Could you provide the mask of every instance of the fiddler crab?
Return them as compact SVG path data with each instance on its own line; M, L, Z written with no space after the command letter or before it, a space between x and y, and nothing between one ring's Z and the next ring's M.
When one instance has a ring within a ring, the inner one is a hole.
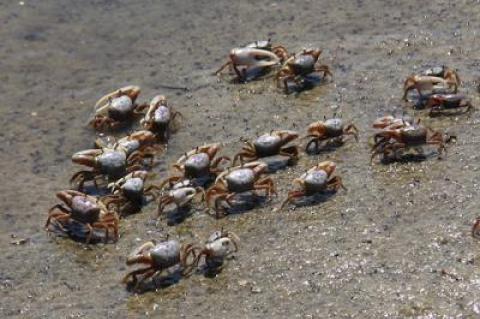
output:
M163 214L167 205L172 204L176 206L177 210L188 206L199 194L202 195L202 201L205 197L205 190L201 187L196 187L192 184L190 180L184 180L173 185L169 191L165 192L158 197L158 206L157 211L159 216Z
M452 91L452 93L457 93L457 87L461 84L460 79L456 71L452 69L445 67L437 67L426 71L423 75L412 75L408 77L404 83L404 91L403 100L407 101L408 92L412 90L416 90L420 96L425 95L425 92L433 92L437 89L447 89Z
M108 208L112 205L116 205L118 214L123 214L129 204L133 205L136 209L142 206L144 200L144 196L153 195L149 190L145 189L145 181L148 176L148 172L143 170L139 170L128 174L122 178L112 183L108 184L108 188L111 190L112 194L103 197L103 201Z
M89 122L97 131L106 127L115 128L129 120L135 115L141 113L146 106L142 104L140 105L135 103L140 93L140 87L131 85L132 86L127 86L114 91L104 96L98 100L95 106L95 113L94 118Z
M92 180L95 186L98 188L97 179L106 176L108 180L115 180L122 177L128 173L142 169L143 160L142 156L127 156L127 155L124 149L112 149L105 148L101 149L91 149L78 152L72 156L72 161L77 164L87 166L92 168L92 171L82 170L73 175L70 181L72 185L78 185L78 190L83 190L84 182Z
M73 223L81 224L87 228L87 232L85 241L87 244L91 242L92 238L96 238L96 230L105 230L104 242L108 242L112 233L114 242L118 240L118 217L115 212L109 211L105 205L96 198L74 190L66 190L57 193L56 196L64 203L54 205L49 211L48 218L45 225L47 232L51 231L50 225L54 222L56 226L64 232L76 236L71 230L74 229Z
M126 263L129 266L139 264L147 265L147 267L134 270L128 273L123 279L124 283L133 285L133 290L137 290L140 284L149 278L159 275L165 270L177 265L181 265L181 275L188 276L194 269L197 256L193 244L188 244L182 245L176 240L169 240L158 243L152 240L135 249L127 258ZM136 277L141 276L140 280Z
M226 156L216 156L218 152L221 148L219 143L213 143L197 147L181 156L173 166L173 168L180 172L182 176L171 176L161 183L162 186L168 183L170 186L184 179L190 179L194 182L198 182L199 184L203 184L202 181L210 180L224 170L219 166L225 161L230 161L230 158Z
M233 205L232 200L237 194L252 191L256 196L256 191L264 190L268 198L271 198L276 192L273 180L269 177L260 178L264 174L267 168L267 164L260 162L251 162L239 166L230 168L218 175L214 185L209 189L207 190L205 200L209 208L213 198L214 200L214 208L217 218L223 217L226 212L222 204L227 204L229 208Z
M146 130L139 130L141 131L136 131L128 135L117 140L109 136L106 140L99 138L95 141L95 147L103 149L115 149L124 151L129 160L149 158L152 162L157 153L165 149L160 145L156 144L156 135L150 131Z
M473 107L470 100L466 96L462 94L434 94L427 97L425 105L426 108L430 109L429 115L432 116L442 113L446 111L459 110L463 109L465 113L470 111Z
M217 75L223 71L226 67L231 66L240 80L245 81L249 70L253 68L260 68L262 69L271 67L276 65L280 65L284 54L282 53L280 58L275 52L283 51L279 48L273 49L275 48L268 48L268 44L264 43L255 43L255 42L246 47L235 48L230 51L229 60L218 69L214 74ZM238 68L242 66L242 70Z
M166 97L162 95L157 95L152 99L150 103L147 111L144 117L140 122L146 130L150 131L154 133L162 140L166 141L168 140L172 130L174 129L174 122L177 116L183 116L180 112L176 111L168 105Z
M234 156L232 165L235 165L237 159L242 163L256 160L260 158L276 155L283 155L288 157L294 161L298 159L298 148L296 145L286 146L287 144L296 139L299 135L297 132L289 130L274 130L269 133L265 134L258 137L252 142L244 140L245 145L243 146L241 151Z
M240 240L238 236L234 233L230 231L225 231L222 229L211 234L203 247L196 247L196 251L197 255L195 262L197 267L202 257L204 257L206 267L211 270L219 271L223 268L225 259L232 255L234 253L238 251L238 247Z
M288 81L293 81L296 85L300 86L305 77L312 73L317 72L323 73L323 78L327 75L333 77L332 73L327 65L316 65L322 52L320 49L304 49L302 52L294 55L289 58L284 62L282 67L276 75L277 86L280 87L282 81L286 93L289 94Z
M325 117L324 121L319 121L312 123L308 126L308 135L304 138L313 138L306 144L306 150L307 152L312 144L316 145L314 150L318 152L320 143L325 141L328 143L332 142L339 144L343 144L346 135L352 135L358 143L358 130L354 124L345 125L342 119L337 117L333 117L335 118L327 119Z
M397 129L384 129L374 135L375 144L372 148L371 162L378 154L383 154L384 160L392 157L397 158L399 151L403 151L409 148L414 148L419 154L423 153L422 145L438 145L437 151L440 157L442 151L446 151L443 133L435 131L420 125L416 124Z
M328 191L337 191L341 188L346 189L343 184L340 176L333 176L336 169L336 163L329 161L323 161L311 168L309 170L293 181L296 184L300 185L301 189L290 191L286 199L281 203L280 209L284 208L288 204L299 198L309 196Z

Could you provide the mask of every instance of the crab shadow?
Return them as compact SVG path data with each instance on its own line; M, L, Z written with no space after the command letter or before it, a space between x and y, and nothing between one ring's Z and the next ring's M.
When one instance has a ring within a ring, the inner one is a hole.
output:
M87 244L87 241L89 230L87 226L77 221L70 221L65 223L55 222L50 225L50 232L56 236L64 238L69 238L74 241L80 243ZM89 241L88 244L93 245L101 243L105 244L110 243L114 243L115 241L111 236L107 236L104 230L98 230L94 229Z
M346 142L339 139L330 139L332 140L324 141L320 141L317 147L314 142L307 146L309 147L305 147L305 150L306 154L311 155L315 155L332 153L333 152L344 145L345 143Z
M406 164L412 162L422 162L426 160L430 157L430 155L422 154L418 154L408 153L400 156L383 156L380 161L380 163L384 165L388 165L394 163Z
M155 291L161 290L177 284L181 281L184 276L182 276L181 270L178 266L174 271L171 272L166 275L159 274L144 282L139 283L135 284L131 282L127 283L126 289L130 292L134 292L138 294L142 294Z
M265 76L271 73L271 69L266 67L264 68L254 67L250 67L252 68L245 69L244 77L240 78L237 76L230 80L231 85L232 84L244 84L246 83L258 81L264 79ZM241 69L240 72L244 72Z
M315 206L323 203L328 201L330 199L337 194L337 191L333 190L329 191L326 191L296 199L293 203L294 208L308 207Z
M296 96L305 91L308 91L313 89L316 87L326 85L331 82L328 79L323 76L318 75L314 74L315 75L310 75L303 77L304 78L299 81L299 84L292 82L288 82L287 85L287 90L286 94L288 95L293 94Z
M168 226L173 226L178 225L184 222L187 218L191 217L195 213L195 209L189 205L187 206L178 208L174 208L170 209L164 213L164 217Z
M261 207L268 201L266 196L257 195L252 192L246 192L244 193L236 194L232 202L231 207L224 205L225 211L225 215L237 215L245 213L250 211L257 207Z

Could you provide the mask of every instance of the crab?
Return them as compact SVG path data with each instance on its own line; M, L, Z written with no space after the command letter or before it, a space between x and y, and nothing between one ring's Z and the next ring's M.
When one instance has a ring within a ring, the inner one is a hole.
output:
M436 88L445 88L450 90L454 93L457 93L458 86L460 85L460 80L457 74L454 70L449 69L445 69L441 72L434 72L426 73L430 75L412 75L407 78L404 83L404 94L402 98L403 100L407 101L408 92L415 89L421 97L425 91L434 92Z
M315 72L322 72L324 77L328 75L332 77L334 76L327 65L316 65L322 50L318 49L305 49L300 53L292 56L286 60L281 68L276 75L277 87L280 87L280 84L283 80L284 87L287 94L289 93L288 84L289 81L294 81L298 86L305 76Z
M105 232L105 242L108 242L110 233L113 232L113 237L114 241L118 241L118 218L115 212L109 211L105 205L101 201L96 198L74 190L65 190L57 193L56 196L64 203L54 205L49 211L48 218L45 225L45 229L49 232L52 221L64 232L68 232L68 226L74 222L79 223L87 227L86 243L90 243L95 230L103 229Z
M283 155L287 156L292 160L296 160L298 157L298 148L296 145L290 146L284 146L296 139L299 135L296 131L286 130L274 130L269 133L259 136L254 142L244 141L245 143L241 151L234 156L232 165L235 165L238 158L241 163L258 160L259 158L277 155Z
M251 162L239 166L230 168L219 175L218 176L214 184L206 193L205 201L210 209L211 199L214 198L214 209L216 213L216 217L219 218L225 215L225 209L222 205L222 203L226 203L230 207L233 205L232 200L235 195L246 192L253 191L254 195L257 191L264 190L268 198L271 198L276 192L273 180L269 177L260 178L262 174L264 174L267 168L267 164L260 162Z
M201 187L194 187L187 179L186 181L175 184L172 189L168 191L162 195L158 198L158 207L157 212L159 216L163 214L166 207L170 204L174 204L177 209L183 208L189 205L195 197L199 194L201 194L203 200L205 197L205 190Z
M255 48L255 43L249 47L235 48L231 50L229 56L229 60L218 69L214 74L217 75L223 71L226 67L231 66L234 70L240 80L242 81L246 80L247 72L250 68L266 68L271 67L276 65L280 65L281 59L277 54L273 52L269 49L265 49ZM245 67L240 70L239 66Z
M134 270L130 272L123 278L123 282L127 284L132 284L135 291L139 285L149 278L159 275L165 270L174 266L180 265L182 270L180 274L187 276L193 271L195 263L196 255L193 244L182 245L176 240L169 240L158 243L154 240L145 243L136 249L127 257L126 264L129 266L137 264L144 264L149 266L147 267ZM142 276L140 280L136 277ZM191 260L188 259L192 256Z
M224 260L234 253L238 251L238 247L240 240L238 236L234 233L230 231L225 231L222 229L211 234L205 244L203 248L197 248L197 256L195 262L196 265L198 265L202 257L204 257L206 266L211 269L220 270L224 264Z
M140 93L140 87L131 85L114 91L104 96L98 100L95 106L95 113L94 118L89 122L97 131L106 127L115 128L119 126L123 123L129 120L137 114L140 114L147 105L141 104L135 104L136 100Z
M183 116L180 112L176 111L168 105L166 97L162 95L157 95L152 99L150 103L147 111L144 117L140 122L146 130L148 130L154 133L162 140L166 141L169 139L171 132L174 128L174 122L177 116Z
M141 131L136 131L124 137L117 140L115 138L109 137L105 139L98 138L95 142L95 146L98 148L123 150L129 159L140 158L140 159L149 158L153 161L153 159L158 152L164 150L162 146L156 144L156 135L150 131L146 130L139 130Z
M372 149L371 162L379 154L383 154L384 158L390 157L392 153L396 156L398 151L402 151L408 148L412 147L421 154L423 145L438 145L437 152L438 150L439 157L445 149L446 152L444 135L438 131L434 131L420 125L413 125L398 129L385 129L375 134L374 139L376 142Z
M111 190L112 194L103 197L103 201L108 208L113 204L117 206L117 212L121 213L126 210L128 204L132 204L136 209L142 206L145 195L153 195L150 191L145 189L145 181L148 176L148 172L143 170L137 170L112 183L108 184L108 188Z
M427 98L426 104L426 108L430 109L429 115L434 115L442 112L446 110L464 109L466 112L470 111L473 107L470 100L466 96L462 94L433 94Z
M181 156L172 167L181 173L181 176L172 176L163 181L159 187L160 188L167 184L172 185L182 180L191 179L192 183L195 181L201 184L207 180L211 180L212 176L214 177L218 174L223 171L223 168L219 167L223 161L230 161L230 158L226 156L215 157L220 149L220 143L210 143L212 144L207 144L197 147Z
M77 164L84 165L92 168L92 171L82 170L73 175L70 181L71 185L78 185L78 190L83 190L84 183L92 179L96 188L98 188L97 179L106 176L108 180L115 180L122 177L128 173L141 169L143 160L142 160L141 156L128 156L124 150L120 149L112 149L104 148L102 149L91 149L78 152L72 156L72 161Z
M342 144L346 135L352 135L358 143L358 130L353 123L345 126L343 120L337 117L330 119L326 119L326 117L324 121L318 121L310 124L308 128L308 135L304 138L313 138L308 142L306 146L306 150L309 150L310 145L314 144L317 151L318 151L320 142L326 141L331 142L329 141L337 142Z
M336 163L329 161L323 161L308 170L298 178L294 179L293 183L300 185L301 189L299 190L294 190L289 192L287 198L281 203L280 209L284 208L289 203L299 198L310 196L327 191L337 191L341 188L346 189L342 182L341 176L332 176L336 169Z

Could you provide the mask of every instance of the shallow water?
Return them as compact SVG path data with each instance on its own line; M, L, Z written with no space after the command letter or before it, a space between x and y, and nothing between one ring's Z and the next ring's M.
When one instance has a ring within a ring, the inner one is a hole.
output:
M479 242L470 237L470 228L477 215L479 154L477 150L479 114L428 119L422 111L415 112L426 125L458 135L458 142L448 147L448 154L442 161L430 156L426 161L369 166L368 140L373 131L369 126L375 117L404 109L400 100L403 81L412 72L441 63L458 68L463 82L462 91L470 96L474 105L480 104L477 92L480 13L478 1L234 1L159 1L33 1L0 3L0 79L1 171L3 183L0 187L1 212L0 313L2 317L34 318L159 316L166 317L283 317L287 318L444 316L475 317L480 313L479 295L480 275L477 261ZM225 142L225 154L232 154L240 148L239 136L252 137L275 128L303 130L311 121L338 113L361 129L360 143L349 142L334 152L302 157L297 166L273 174L280 196L270 204L219 220L197 213L176 227L152 221L156 209L153 204L122 222L120 241L114 245L87 246L65 239L48 238L43 229L48 209L56 203L55 192L67 188L70 175L78 169L69 161L73 152L91 147L96 134L86 126L96 100L105 93L130 83L142 86L142 102L161 92L186 117L183 125L172 138L167 153L156 170L158 180L165 176L169 164L185 151L205 142ZM134 296L119 282L127 270L124 257L141 242L166 235L186 241L202 241L222 226L238 233L242 240L241 249L220 275L212 279L198 274L158 291ZM220 79L211 75L233 46L270 37L294 51L310 46L324 48L322 62L331 65L336 78L299 94L286 95L277 89L271 75L247 84L232 84L228 75ZM348 191L342 191L325 201L272 213L290 189L291 180L325 157L335 160ZM189 91L163 89L163 85L187 86ZM27 243L13 246L12 241L28 237Z

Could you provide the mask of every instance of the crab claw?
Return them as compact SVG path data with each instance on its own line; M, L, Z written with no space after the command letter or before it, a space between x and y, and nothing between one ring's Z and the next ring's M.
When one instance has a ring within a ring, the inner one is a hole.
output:
M327 174L329 176L335 171L336 167L336 163L331 161L324 161L322 162L321 162L314 167L314 170L324 170Z
M131 134L129 137L130 140L136 140L143 144L144 143L150 142L154 142L156 139L156 137L154 133L150 131L146 130L139 130L141 131L137 131Z
M247 48L235 48L231 50L230 54L230 58L232 62L236 65L240 65L262 67L272 66L280 63L279 57L272 52L260 49L251 48L245 47Z
M123 95L126 95L130 97L132 101L135 101L138 96L139 95L141 90L139 86L131 85L119 89L107 94L98 100L96 104L95 105L95 109L98 109L104 105L108 100L113 99L119 97Z
M69 206L69 207L72 206L72 201L73 197L78 196L85 196L85 194L78 191L72 190L66 190L64 191L60 191L56 193L57 198L59 199Z
M72 155L72 162L78 164L88 166L90 167L94 167L96 162L96 157L102 154L104 150L100 149L88 149L90 150L86 150L78 152Z

